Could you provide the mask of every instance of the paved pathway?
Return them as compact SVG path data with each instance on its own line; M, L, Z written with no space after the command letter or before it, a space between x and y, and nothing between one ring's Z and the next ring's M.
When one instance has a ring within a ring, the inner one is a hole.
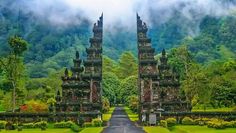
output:
M142 128L135 126L135 124L129 120L129 119L125 111L122 107L116 107L109 122L109 126L108 127L104 129L102 133L145 133L142 129Z

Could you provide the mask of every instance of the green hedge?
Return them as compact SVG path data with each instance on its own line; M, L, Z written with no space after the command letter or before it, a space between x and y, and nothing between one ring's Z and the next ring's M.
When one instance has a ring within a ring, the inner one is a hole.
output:
M193 119L189 117L184 117L182 121L182 124L185 125L194 125L195 123Z
M93 126L97 127L101 127L103 123L103 121L97 118L95 119L93 119L92 122Z
M92 127L94 125L90 122L85 122L83 125L83 127Z
M172 126L176 125L176 118L168 118L167 120L166 118L167 124L168 127L172 127Z
M34 123L25 123L24 125L23 123L23 128L27 128L25 129L31 128L35 128Z
M168 126L166 125L168 125L166 120L161 120L160 122L160 126L167 128Z
M5 121L0 121L0 129L4 129L7 122Z
M31 123L27 123L23 124L23 128L29 129L32 128L39 128L43 129L43 130L47 128L47 122L45 121L40 121L42 122Z
M71 130L74 132L79 132L83 130L83 128L80 128L77 124L73 123L71 126Z
M72 121L68 121L64 122L65 121L61 122L58 122L54 124L54 128L71 128L71 127L74 123Z
M229 128L236 128L236 121L230 121L230 122L222 120L214 119L213 119L207 123L207 126L210 128L222 129Z
M207 123L212 119L206 118L197 118L199 119L195 119L194 122L196 125L202 126L207 125Z

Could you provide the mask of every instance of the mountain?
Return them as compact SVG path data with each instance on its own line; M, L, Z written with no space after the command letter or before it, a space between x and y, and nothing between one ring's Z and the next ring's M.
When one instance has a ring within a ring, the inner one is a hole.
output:
M21 36L30 43L29 50L25 53L25 61L30 77L46 77L49 73L72 65L72 59L74 56L76 50L82 51L82 57L85 58L85 48L88 47L88 40L91 35L92 22L85 18L78 24L75 23L70 25L62 26L50 24L50 22L40 20L34 13L9 8L12 3L8 1L1 1L0 4L0 56L4 56L9 50L7 41L10 36L17 34ZM204 16L203 18L194 20L186 18L187 17L177 11L169 20L163 23L154 20L150 20L152 24L149 29L149 36L152 40L152 43L156 50L157 55L163 48L169 49L176 47L182 44L188 45L189 49L193 54L196 60L201 63L206 63L212 60L220 59L235 58L236 48L236 19L234 15L220 17ZM136 38L136 31L129 31L123 27L119 27L118 32L104 31L104 54L113 59L117 59L122 52L127 50L131 51L137 55ZM152 17L156 17L154 13ZM194 11L193 14L197 14Z

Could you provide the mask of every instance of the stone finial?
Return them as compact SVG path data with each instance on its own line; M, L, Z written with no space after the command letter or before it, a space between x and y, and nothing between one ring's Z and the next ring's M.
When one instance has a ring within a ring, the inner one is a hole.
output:
M58 96L60 96L60 92L58 88L57 95Z
M69 75L68 68L66 68L65 71L64 75L65 73L65 77L69 77L67 76Z
M76 59L79 59L80 57L79 51L76 51Z
M61 100L60 92L59 89L57 91L56 98L55 98L57 102L60 102Z
M166 54L166 52L164 48L162 51L162 55L165 56Z

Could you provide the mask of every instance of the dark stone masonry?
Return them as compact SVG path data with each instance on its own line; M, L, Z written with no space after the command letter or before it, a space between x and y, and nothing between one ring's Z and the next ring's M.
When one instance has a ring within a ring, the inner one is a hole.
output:
M155 57L155 50L151 44L151 39L147 37L147 33L148 29L146 24L141 20L139 15L137 13L137 36L138 40L137 42L138 52L139 70L138 68L139 74L138 80L140 106L139 110L140 116L140 120L144 121L149 121L149 117L153 116L154 121L156 119L155 115L161 111L170 112L186 112L190 111L190 106L186 101L182 101L179 95L180 88L179 77L175 69L168 64L168 58L164 48L161 54L160 61L155 60L154 55Z
M87 59L82 61L77 50L75 58L76 57L73 61L75 65L71 69L72 75L69 75L69 70L66 68L65 73L62 77L63 82L62 87L62 96L60 95L60 91L58 90L56 98L57 103L56 104L56 112L77 112L91 114L95 114L97 113L97 117L101 117L101 111L102 107L101 100L101 95L102 87L101 89L102 73L102 58L103 24L103 14L99 19L94 25L93 30L94 35L89 41L91 45L86 49L87 55ZM91 115L91 117L86 117L84 121L91 121L94 116Z

